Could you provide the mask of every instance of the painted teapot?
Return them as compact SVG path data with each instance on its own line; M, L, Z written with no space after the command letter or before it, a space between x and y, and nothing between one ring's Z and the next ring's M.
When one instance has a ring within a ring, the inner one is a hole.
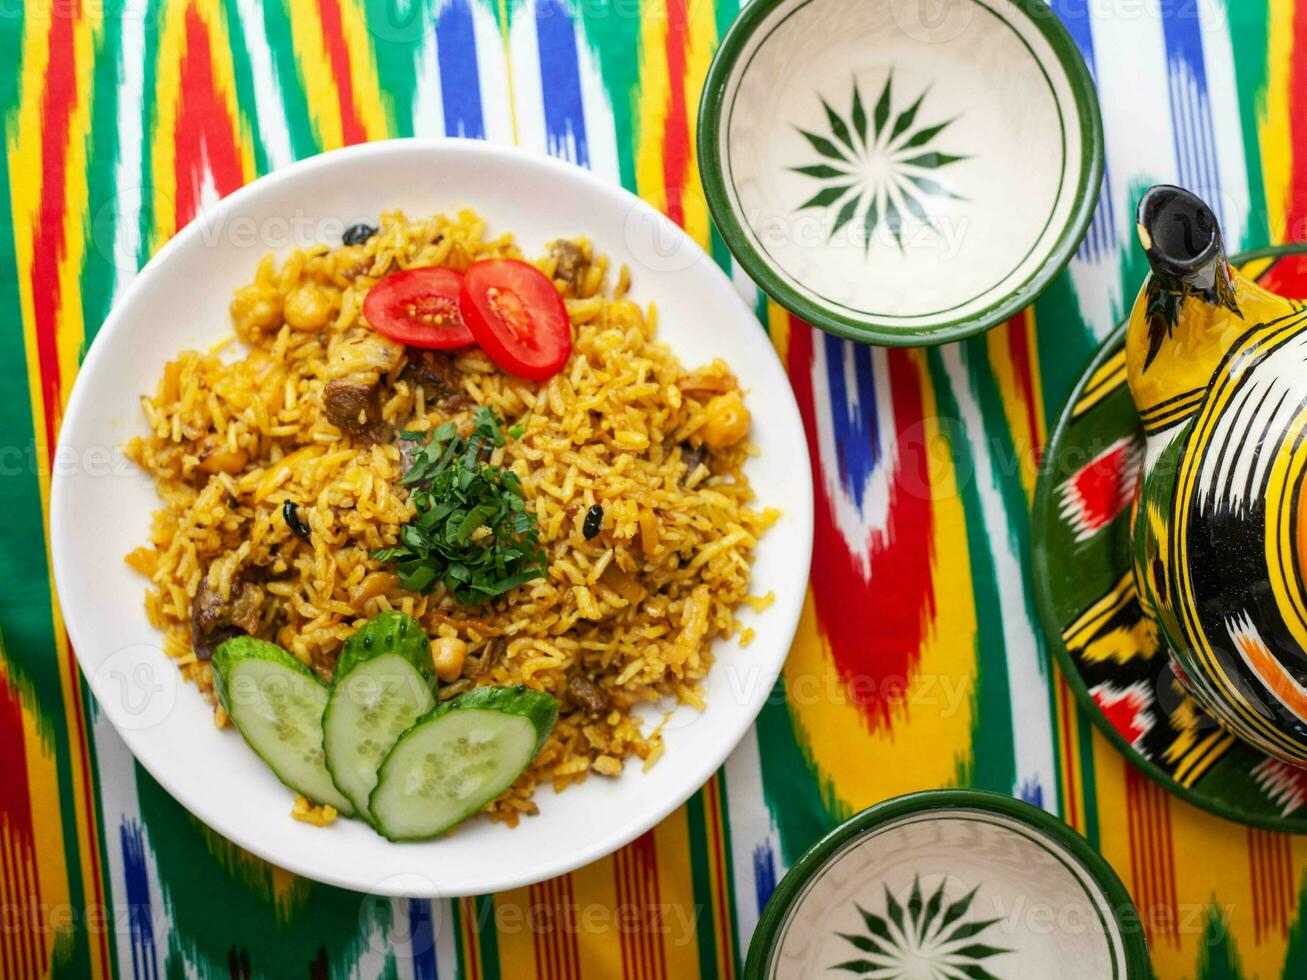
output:
M1146 432L1145 459L1133 516L1132 557L1141 603L1169 648L1176 674L1195 699L1227 729L1270 755L1307 767L1307 315L1302 304L1269 292L1229 267L1215 215L1200 199L1180 188L1158 185L1145 194L1138 208L1138 233L1152 270L1132 311L1126 341L1128 382Z

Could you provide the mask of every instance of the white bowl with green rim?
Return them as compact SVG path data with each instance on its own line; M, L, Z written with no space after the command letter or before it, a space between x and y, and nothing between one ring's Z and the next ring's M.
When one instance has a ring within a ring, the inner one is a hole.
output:
M1093 81L1071 37L1044 0L753 0L729 29L708 73L699 115L699 164L714 221L731 251L751 277L782 305L820 328L856 340L903 347L940 343L980 333L1015 314L1034 300L1068 261L1086 232L1104 173L1102 124Z
M1119 877L1083 837L1043 810L1007 796L976 790L937 790L903 796L863 810L815 844L782 879L764 911L751 943L745 970L747 980L797 980L815 977L899 977L912 980L952 977L1003 980L1053 976L1065 980L1133 980L1152 976L1148 951L1138 913Z

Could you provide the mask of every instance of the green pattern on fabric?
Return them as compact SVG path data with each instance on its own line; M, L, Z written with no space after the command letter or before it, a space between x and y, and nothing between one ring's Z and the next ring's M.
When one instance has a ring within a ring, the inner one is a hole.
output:
M320 152L323 148L320 134L316 130L309 112L307 95L304 88L303 76L295 57L289 13L286 7L287 0L266 0L262 5L265 32L270 50L270 55L281 98L286 128L289 134L292 153L297 160Z
M816 773L809 754L800 741L797 722L787 704L784 678L778 678L776 685L763 708L756 723L764 796L772 819L779 831L782 861L786 867L793 865L806 849L849 814L851 808L837 799L833 783Z
M621 182L629 191L637 188L635 158L639 138L637 104L640 78L640 60L636 53L640 51L641 20L633 16L618 16L601 4L581 3L579 21L591 54L597 60L612 114Z
M1007 793L1017 792L1013 724L1008 693L1008 677L998 583L992 557L976 478L975 452L985 452L985 447L973 447L962 422L962 412L950 377L944 366L942 349L933 349L927 352L927 362L940 422L944 424L965 516L967 552L975 595L976 635L972 638L976 654L976 674L972 702L973 731L969 759L960 761L960 784ZM967 343L985 343L981 340L962 343L959 354L967 364Z
M691 878L696 910L710 916L713 905L712 886L710 870L711 863L706 822L704 793L702 789L695 792L685 804L691 860ZM695 929L700 978L714 978L719 977L715 927Z
M174 925L170 937L181 937L177 953L203 977L228 977L232 955L248 955L252 976L285 977L309 976L309 967L324 950L330 976L347 975L369 942L384 942L391 925L390 902L297 878L284 896L274 896L273 867L209 832L138 765L135 769L138 799L168 913Z
M140 203L138 216L137 267L142 267L163 243L155 240L154 230L156 225L154 185L155 181L153 157L149 150L157 124L158 102L158 56L160 31L168 0L149 0L145 14L143 49L144 62L141 113L143 144L141 152L139 189Z
M267 151L262 139L265 121L259 120L254 92L255 86L249 48L245 34L246 28L239 16L236 0L221 0L223 16L232 60L237 102L241 116L235 121L242 138L252 145L255 168L258 175L266 174L270 168Z
M373 40L378 81L385 105L388 131L392 136L409 137L414 135L415 101L419 86L419 63L426 45L434 42L435 3L426 0L404 3L393 0L363 0L363 9Z
M1268 0L1240 0L1223 4L1232 37L1238 38L1240 42L1232 46L1249 195L1249 214L1241 243L1226 243L1233 250L1262 247L1271 241L1260 148L1259 128L1264 114L1269 39Z
M81 851L73 806L74 789L70 746L57 656L39 477L47 450L44 434L36 435L32 419L20 290L15 275L7 273L0 278L0 307L6 327L0 330L0 384L8 395L0 409L0 425L6 437L2 458L6 477L0 480L0 511L6 515L4 542L0 556L0 647L10 682L33 714L42 748L56 759L56 784L61 801L70 801L56 816L68 864L68 900L73 911L84 909L87 901L79 868L87 858ZM12 141L16 133L24 24L22 5L10 10L0 26L0 58L14 70L0 73L0 103L3 107L6 137ZM55 978L87 976L92 964L87 931L72 927L56 940L52 969ZM7 154L0 189L0 263L7 271L17 268L12 205L12 158Z
M1244 976L1229 926L1220 909L1211 906L1207 913L1202 937L1199 943L1198 980L1241 980Z

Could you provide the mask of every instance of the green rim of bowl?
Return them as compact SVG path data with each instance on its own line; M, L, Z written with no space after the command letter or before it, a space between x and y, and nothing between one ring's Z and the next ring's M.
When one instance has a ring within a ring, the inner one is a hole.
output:
M970 316L941 321L928 326L899 329L871 325L807 298L782 280L751 242L730 201L720 153L720 132L726 86L747 40L773 9L792 0L752 0L736 18L721 43L707 73L698 115L698 164L711 216L726 245L746 272L769 295L789 311L823 330L856 341L898 347L933 346L983 333L1028 307L1066 266L1082 241L1097 204L1104 171L1104 142L1101 113L1092 76L1076 44L1046 0L1009 0L1011 6L1029 19L1050 44L1070 83L1083 136L1081 153L1082 173L1071 215L1041 266L1005 298Z
M1136 750L1111 724L1092 696L1075 660L1065 646L1050 586L1052 554L1037 537L1032 543L1035 599L1047 643L1078 704L1098 730L1123 756L1128 762L1155 783L1185 802L1237 824L1274 831L1304 834L1302 820L1280 819L1249 814L1180 783ZM1117 325L1084 367L1060 412L1041 459L1032 510L1032 528L1037 532L1048 523L1054 503L1054 478L1052 470L1060 445L1067 436L1075 403L1092 373L1124 343L1128 320ZM1307 241L1248 250L1230 257L1231 265L1240 268L1254 262L1307 254Z
M1110 912L1120 932L1125 961L1125 980L1152 977L1151 964L1144 932L1135 905L1119 876L1089 842L1059 819L1032 804L994 792L971 789L946 789L925 791L901 796L867 808L835 828L810 848L786 874L767 903L751 941L744 972L745 980L763 980L782 927L794 904L810 879L846 844L874 828L909 815L939 810L970 809L1014 818L1062 847L1101 889L1110 906Z

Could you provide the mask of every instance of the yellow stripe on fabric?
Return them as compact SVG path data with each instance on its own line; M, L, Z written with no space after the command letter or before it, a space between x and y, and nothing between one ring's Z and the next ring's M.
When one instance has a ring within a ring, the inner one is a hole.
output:
M534 918L536 912L531 887L523 887L495 894L496 909L512 910L496 917L496 929L501 975L516 980L535 980L540 974L536 967L536 945L550 942L553 937L548 930L557 929L558 923L552 920L537 922Z
M686 0L689 31L686 64L686 76L683 80L689 138L689 152L686 178L682 196L685 230L696 242L706 249L710 247L711 224L697 161L697 111L705 78L717 44L717 33L714 3L703 0Z
M819 773L820 781L837 787L839 799L854 811L889 797L924 788L955 785L972 737L976 666L974 641L977 629L964 514L952 460L947 454L929 453L929 486L937 489L932 503L935 540L958 543L932 555L931 580L937 608L922 643L920 660L903 698L912 713L896 712L892 732L886 728L870 731L865 715L840 680L828 642L821 633L811 593L806 598L796 637L783 671L803 749ZM910 354L921 377L925 445L937 445L942 436L938 425L936 403L921 351Z
M713 923L705 920L710 910L698 910L694 891L690 859L691 847L686 807L682 806L655 827L653 832L656 849L656 890L648 899L653 905L644 913L656 919L653 946L662 951L649 973L650 980L677 980L699 976L698 929L709 930L716 928Z
M721 786L724 776L720 770L709 779L703 789L706 839L713 908L705 910L705 915L711 915L711 922L715 937L718 976L724 980L731 980L735 975L735 961L730 919L733 913L730 905L729 892L730 885L726 878L727 854L722 850L727 844L726 829L724 825Z
M1139 885L1135 880L1134 870L1131 859L1125 785L1125 772L1127 764L1121 752L1095 727L1090 732L1090 751L1092 762L1093 794L1098 822L1100 853L1117 873L1132 896L1137 896Z
M620 921L617 917L618 905L615 877L614 859L609 857L578 869L572 873L573 895L578 907L580 930L578 946L580 973L582 977L621 977L622 971ZM505 976L512 977L511 973L505 971Z
M641 4L640 63L640 83L637 109L638 131L635 163L637 194L665 213L667 201L663 159L663 140L670 93L665 47L668 30L668 12L665 0L647 0Z
M1038 399L1039 383L1039 370L1034 328L1033 308L990 331L986 338L989 363L995 379L1028 502L1033 500L1037 475L1039 452L1046 438L1042 401ZM1021 331L1029 362L1028 368L1032 387L1030 392L1023 390L1012 335ZM1036 430L1030 431L1032 419Z
M775 302L768 299L767 306L767 312L768 326L770 338L778 354L782 365L788 365L788 355L790 335L790 317L789 312Z
M78 16L73 30L75 74L78 80L76 103L70 119L64 179L64 251L58 265L58 275L60 302L57 338L58 362L62 384L60 409L66 404L80 362L85 336L80 280L85 254L87 217L89 210L87 171L87 150L91 125L91 96L88 85L94 71L94 36L100 29L101 4L89 4L90 16Z
M1271 240L1280 243L1285 239L1288 202L1291 191L1293 159L1291 105L1291 72L1294 38L1294 0L1267 0L1267 64L1268 74L1263 111L1259 114L1258 129L1263 181Z
M186 46L185 15L187 6L181 2L163 5L156 60L157 64L157 99L150 139L151 172L153 185L152 210L154 217L154 233L149 243L150 253L154 252L176 233L176 169L175 165L176 127L181 97L181 65Z
M1283 942L1279 940L1265 945L1253 941L1253 898L1247 835L1229 822L1172 798L1170 807L1176 893L1178 901L1176 928L1178 946L1159 942L1153 950L1154 964L1158 976L1191 976L1204 952L1204 927L1212 902L1235 938L1231 945L1237 949L1242 977L1280 977L1285 967ZM1297 975L1292 967L1283 976Z
M299 67L311 123L323 150L337 149L343 145L343 122L341 116L339 91L327 50L320 12L316 0L286 0L287 4L296 63Z
M206 27L210 45L210 59L216 92L234 126L232 137L240 160L243 181L248 183L257 176L254 145L249 126L241 109L237 92L234 63L228 25L220 0L195 0L195 7Z
M32 827L33 872L43 907L34 917L37 923L49 924L52 910L70 907L70 898L68 857L58 815L62 810L58 784L58 764L49 735L49 720L42 719L34 708L32 699L23 691L9 664L0 637L0 677L18 699L27 783L26 787ZM55 948L61 937L53 928L34 929L35 938L47 959L53 958ZM36 895L21 891L6 897L11 907L26 907L27 901L36 902ZM18 854L17 840L10 828L0 828L6 839L2 845L9 854ZM25 875L28 869L15 869L15 875Z
M1085 833L1087 825L1083 782L1084 771L1080 748L1081 742L1077 735L1078 715L1073 694L1060 665L1055 665L1055 723L1057 727L1057 742L1061 757L1060 775L1062 799L1062 817L1076 832Z
M387 104L378 73L375 53L370 41L372 35L365 12L358 0L339 0L342 31L348 55L355 108L368 140L386 139L394 134L392 119L393 113L387 111Z
M1257 281L1278 261L1275 257L1269 257L1245 263L1239 267L1239 271L1248 278Z
M39 462L37 466L45 545L49 553L50 462L55 448L46 444L47 418L36 333L36 304L31 277L41 198L47 177L42 144L44 124L40 111L46 85L53 17L37 9L24 19L19 105L7 123L6 143L8 152L15 261L34 434ZM71 16L75 90L64 150L63 241L56 272L57 297L41 297L57 311L55 350L60 386L53 427L56 431L78 366L85 335L79 278L84 261L88 212L86 159L91 117L89 83L94 74L95 37L102 29L102 7L91 3L90 10L62 11L58 16ZM92 784L79 676L69 663L70 652L51 577L49 584L53 635L65 724L70 748L69 772L83 896L88 903L100 894L100 868L91 856L99 852L94 800L83 789ZM45 752L50 742L40 734L40 722L24 708L24 731L40 749L31 771L43 773L37 780L42 805L39 823L59 828L63 803L59 794L56 760ZM43 838L38 864L43 894L48 881L55 893L69 896L68 858L63 837ZM91 936L88 942L91 977L106 977L111 973L105 936ZM60 942L60 935L50 935L47 941Z

